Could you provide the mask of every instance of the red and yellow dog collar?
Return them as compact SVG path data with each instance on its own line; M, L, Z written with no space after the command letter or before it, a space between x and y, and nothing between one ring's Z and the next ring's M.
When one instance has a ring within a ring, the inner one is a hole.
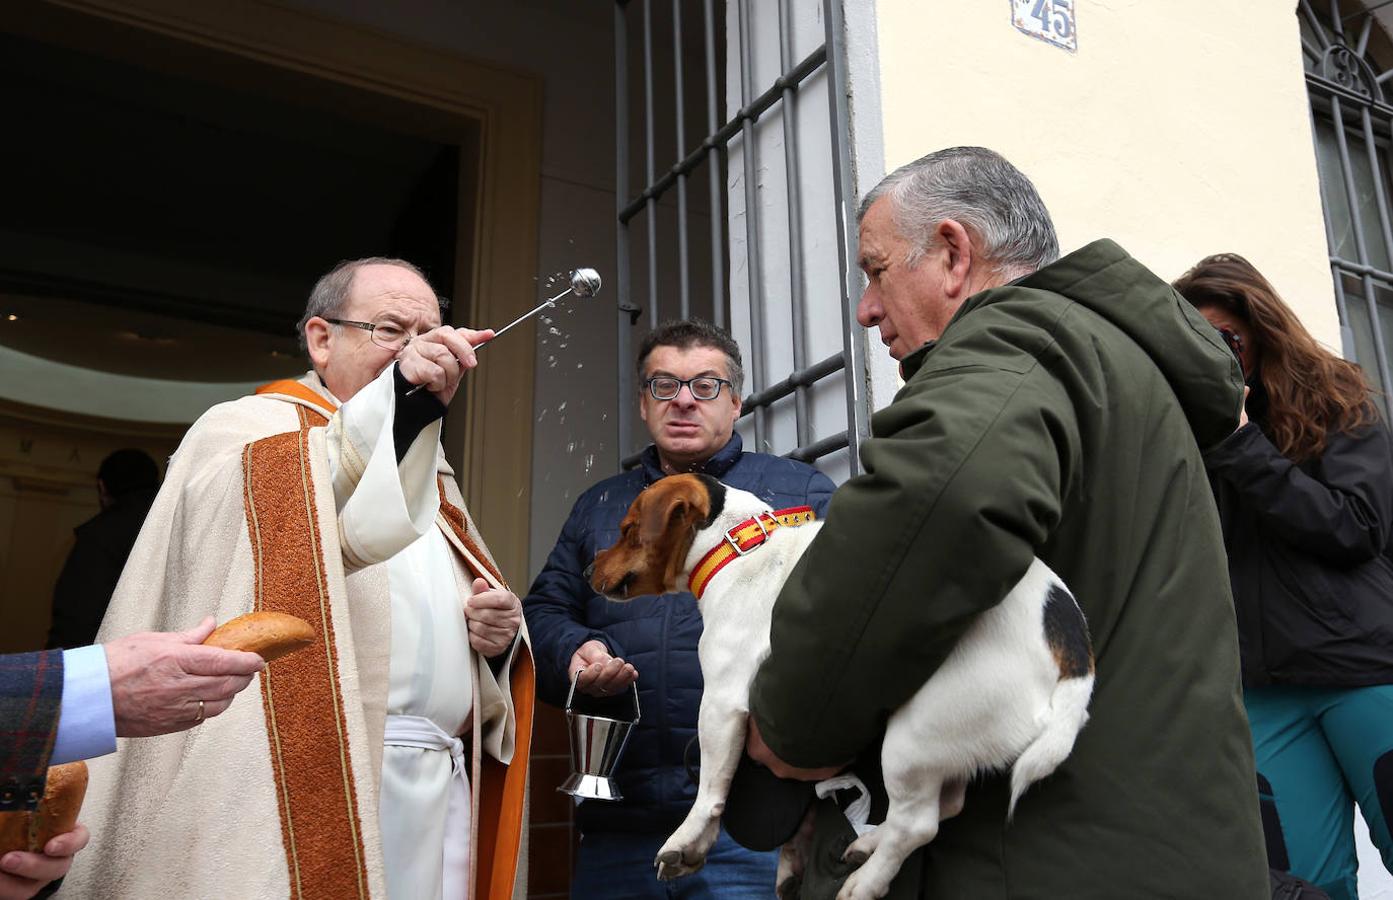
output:
M688 590L699 600L713 576L732 561L750 552L765 542L773 530L779 527L794 527L812 522L817 518L811 506L798 506L764 513L746 520L728 530L724 536L724 540L702 558L689 577Z

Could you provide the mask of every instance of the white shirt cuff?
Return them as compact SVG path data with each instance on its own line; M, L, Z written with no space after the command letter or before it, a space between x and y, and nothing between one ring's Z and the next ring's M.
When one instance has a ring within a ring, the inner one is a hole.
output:
M64 676L60 717L50 765L103 756L116 750L116 736L109 675L105 651L101 644L63 651Z

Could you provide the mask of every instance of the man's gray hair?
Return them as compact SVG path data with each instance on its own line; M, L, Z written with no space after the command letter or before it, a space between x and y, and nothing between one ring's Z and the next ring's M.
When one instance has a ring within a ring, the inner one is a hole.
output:
M1030 180L1000 155L986 148L966 146L940 150L901 167L887 176L864 197L858 212L858 223L877 200L890 196L894 220L902 236L914 245L905 263L912 268L932 245L934 228L947 218L957 221L970 233L985 261L1006 278L1015 278L1054 262L1060 254L1052 219Z
M353 279L358 269L370 265L392 265L408 270L429 284L429 280L419 267L403 259L383 257L370 257L353 260L341 261L317 281L311 292L305 311L297 325L298 338L302 353L307 353L307 341L305 330L307 322L313 317L328 318L339 317L347 303Z

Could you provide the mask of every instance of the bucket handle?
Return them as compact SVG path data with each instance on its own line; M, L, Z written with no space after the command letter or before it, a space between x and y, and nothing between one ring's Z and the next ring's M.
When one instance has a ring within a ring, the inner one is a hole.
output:
M565 706L565 711L568 715L573 713L573 700L578 680L579 675L582 669L578 669L572 679ZM633 715L632 724L637 724L640 719L640 707L637 692L636 680L631 685L633 704Z

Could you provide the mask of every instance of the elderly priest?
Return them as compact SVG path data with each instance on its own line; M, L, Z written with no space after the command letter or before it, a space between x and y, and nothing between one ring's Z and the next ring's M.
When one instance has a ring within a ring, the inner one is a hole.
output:
M472 347L492 334L441 326L439 300L418 268L400 260L373 258L339 264L316 284L300 327L314 371L213 408L196 422L177 451L102 625L104 635L173 627L212 613L220 622L256 609L281 610L311 622L318 634L313 646L270 664L260 676L259 703L251 693L220 716L177 736L131 743L93 765L85 820L95 837L64 885L76 896L132 897L506 898L517 878L533 697L533 668L517 598L508 590L471 520L439 445L441 419L465 372L477 364ZM190 717L197 716L200 697L189 696Z

